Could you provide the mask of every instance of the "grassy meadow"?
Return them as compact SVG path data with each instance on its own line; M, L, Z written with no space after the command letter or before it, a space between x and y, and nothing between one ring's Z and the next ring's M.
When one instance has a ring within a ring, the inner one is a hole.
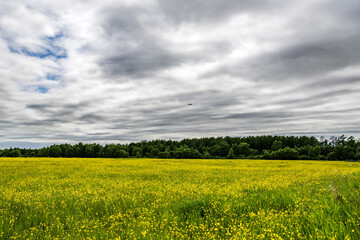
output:
M54 158L0 158L0 239L360 239L360 163L350 162L308 161L236 160L122 159L76 159Z

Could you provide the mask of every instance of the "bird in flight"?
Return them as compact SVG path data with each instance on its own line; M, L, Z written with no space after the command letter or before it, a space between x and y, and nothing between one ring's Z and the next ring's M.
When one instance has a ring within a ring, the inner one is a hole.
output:
M193 105L191 104L193 103L188 103L189 106Z

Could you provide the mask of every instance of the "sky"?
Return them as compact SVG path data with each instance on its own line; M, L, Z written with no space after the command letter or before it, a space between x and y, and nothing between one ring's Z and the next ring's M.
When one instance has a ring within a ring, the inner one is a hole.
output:
M50 0L0 0L0 147L38 147L56 143L96 142L103 144L159 139L174 139L219 136L277 135L349 136L360 137L360 0L354 0L225 0L120 0L64 0L60 1Z

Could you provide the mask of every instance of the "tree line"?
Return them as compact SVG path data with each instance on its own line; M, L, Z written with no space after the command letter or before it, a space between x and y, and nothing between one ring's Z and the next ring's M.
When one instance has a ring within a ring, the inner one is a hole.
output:
M339 137L332 137L328 139L323 137L318 138L311 136L259 136L237 137L217 137L185 139L180 141L168 140L159 140L135 142L128 144L113 144L101 145L96 143L86 144L80 142L74 145L68 144L60 144L38 149L14 148L9 148L0 150L0 157L51 157L112 158L126 158L130 157L141 158L193 158L191 159L226 158L281 159L296 160L360 160L360 141L352 137L347 137L343 135Z

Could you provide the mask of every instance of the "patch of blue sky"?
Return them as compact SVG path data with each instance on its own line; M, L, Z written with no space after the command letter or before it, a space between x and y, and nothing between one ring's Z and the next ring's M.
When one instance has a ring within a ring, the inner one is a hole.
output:
M57 42L58 41L64 37L64 34L61 32L60 32L54 36L50 37L45 37L44 40L50 46L54 53L57 53L56 55L54 54L54 57L61 58L65 58L68 56L67 53L66 49L63 48L58 45Z
M38 92L44 94L48 92L49 88L48 88L44 86L38 86L36 90Z
M46 76L46 78L47 80L56 81L60 79L60 75L52 74L51 73L47 73Z
M45 39L48 39L50 41L55 41L64 37L65 35L61 32L60 32L54 36L50 37L45 37Z
M68 55L66 49L56 44L57 41L63 37L64 37L64 33L60 33L52 37L46 37L42 38L45 43L46 43L47 47L41 47L41 51L32 51L30 50L26 47L14 47L9 44L8 48L10 52L19 54L23 54L27 56L32 57L43 58L52 57L56 59L63 59L68 57ZM12 42L8 39L7 38L8 44Z
M8 48L10 52L20 54L20 52L16 49L10 46Z
M58 51L64 49L53 49L43 48L43 51L36 52L30 51L25 48L21 48L21 53L27 56L41 58L53 57L57 59L67 58L68 56L66 50L62 51Z

